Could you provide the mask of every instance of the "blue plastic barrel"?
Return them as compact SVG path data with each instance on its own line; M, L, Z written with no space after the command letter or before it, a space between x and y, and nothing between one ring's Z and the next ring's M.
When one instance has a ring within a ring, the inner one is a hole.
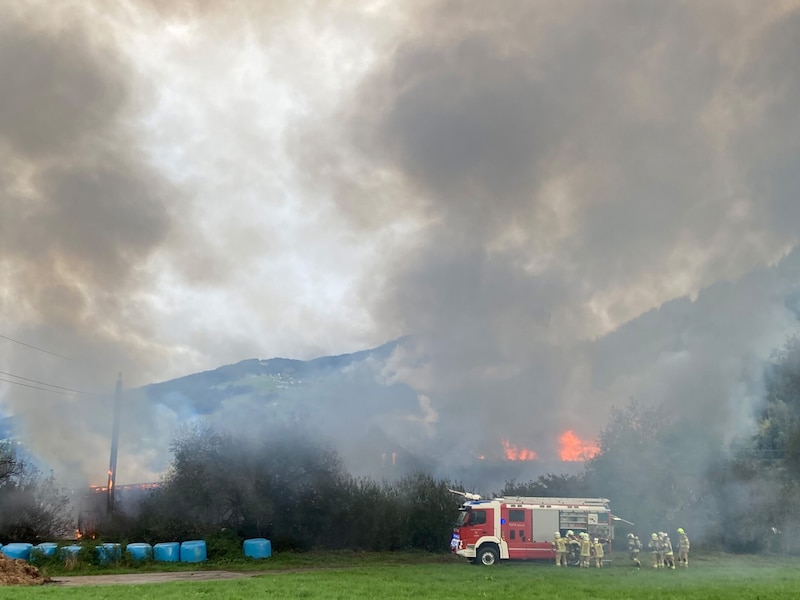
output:
M31 549L31 558L50 558L55 556L58 547L58 543L46 542L38 544Z
M244 541L243 548L245 556L258 559L271 557L272 553L270 540L263 538L252 538Z
M31 550L33 548L33 544L27 543L11 543L2 547L0 551L9 558L25 560L26 561L30 560Z
M204 562L207 556L206 543L204 540L192 540L183 542L180 547L180 561L183 562L193 563Z
M117 543L104 543L104 544L96 546L96 550L100 564L105 565L112 563L117 562L121 559L121 544Z
M126 552L135 560L148 560L152 558L153 554L153 550L151 545L147 543L131 543L126 546Z
M153 546L153 550L154 560L165 562L178 562L179 558L180 543L176 542L168 542L164 543L158 543Z

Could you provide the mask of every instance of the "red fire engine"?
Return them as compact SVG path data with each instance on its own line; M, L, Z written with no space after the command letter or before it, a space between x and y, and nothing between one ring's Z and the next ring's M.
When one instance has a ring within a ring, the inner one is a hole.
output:
M468 498L461 508L451 542L451 549L455 554L469 559L476 564L493 565L499 560L511 559L528 560L553 560L555 556L552 546L556 531L565 536L571 530L576 534L587 532L591 538L597 538L610 545L614 535L614 517L609 508L609 500L602 498L576 498L514 497L483 500L477 495L461 492L455 492Z

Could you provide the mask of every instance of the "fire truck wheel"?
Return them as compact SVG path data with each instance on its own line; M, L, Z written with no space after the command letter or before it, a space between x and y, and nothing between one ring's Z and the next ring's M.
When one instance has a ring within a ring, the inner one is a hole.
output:
M487 566L491 566L496 564L498 560L498 554L497 550L492 547L488 547L484 546L478 552L477 557L477 563L481 565Z

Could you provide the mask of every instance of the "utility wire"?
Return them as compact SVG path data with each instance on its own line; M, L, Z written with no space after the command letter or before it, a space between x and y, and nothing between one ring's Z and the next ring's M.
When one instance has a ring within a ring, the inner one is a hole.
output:
M53 352L44 349L12 338L4 335L0 334L0 338L5 339L10 341L32 349L54 356L67 360L73 360L72 358Z
M12 384L30 388L38 390L43 391L65 395L69 395L71 392L57 390L55 389L50 389L27 384L11 380L0 378L0 382L4 382Z
M0 375L5 375L13 378L18 379L32 383L54 388L68 392L85 395L96 395L92 393L60 386L32 379L27 378L10 373L2 371L0 371Z
M42 391L61 394L64 395L77 394L89 396L98 396L98 394L57 385L16 375L8 372L0 371L0 375L5 375L12 378L21 380L29 383L0 378L0 382L8 383ZM70 361L74 360L73 358L18 340L2 334L0 334L0 339L4 339L15 343L38 351L50 355Z

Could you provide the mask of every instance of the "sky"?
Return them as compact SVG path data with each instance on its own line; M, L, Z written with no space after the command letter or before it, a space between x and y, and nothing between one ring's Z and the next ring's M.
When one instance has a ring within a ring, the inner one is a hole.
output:
M129 389L258 356L307 359L370 348L405 335L413 336L382 374L419 390L422 415L462 414L435 430L453 456L491 452L501 436L546 456L565 428L590 438L602 427L611 407L638 398L726 414L719 427L736 433L758 397L758 364L795 329L797 316L785 299L793 290L799 227L800 91L800 2L723 0L702 2L580 1L234 1L221 3L188 0L97 2L0 0L0 336L1 383L1 410L24 418L27 438L37 451L77 472L105 472L109 400L119 373ZM18 384L50 383L81 392L47 393Z

